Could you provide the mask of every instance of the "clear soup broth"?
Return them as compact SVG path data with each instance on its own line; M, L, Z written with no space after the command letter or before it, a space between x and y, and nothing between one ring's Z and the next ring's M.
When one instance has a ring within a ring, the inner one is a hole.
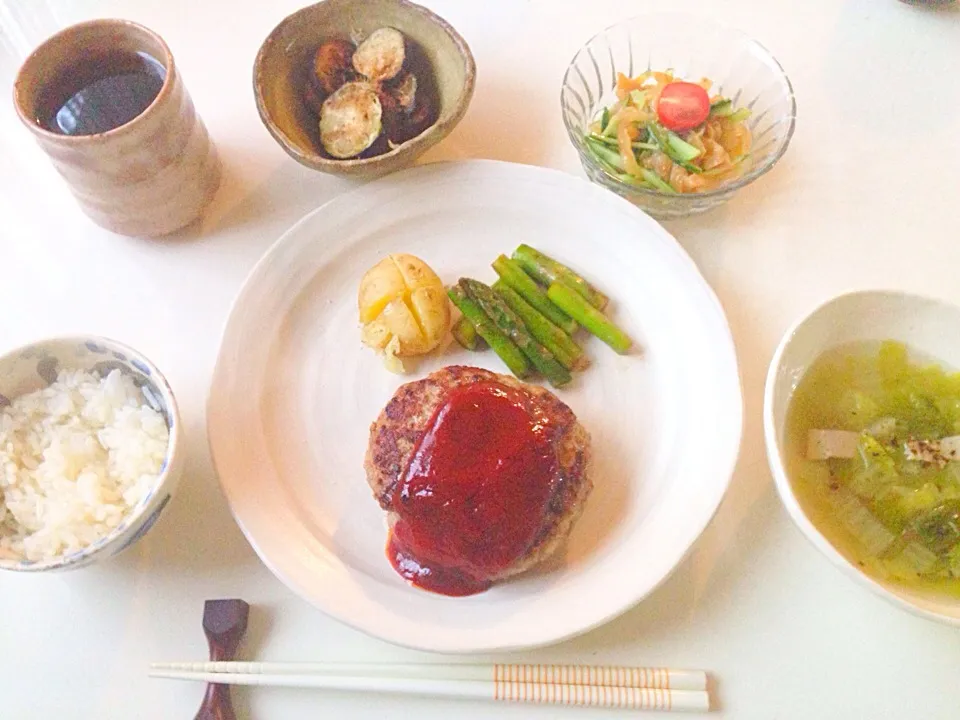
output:
M801 380L794 393L788 413L786 442L787 470L799 500L818 528L843 554L878 580L960 596L960 376L898 342L848 344L831 350L817 359Z

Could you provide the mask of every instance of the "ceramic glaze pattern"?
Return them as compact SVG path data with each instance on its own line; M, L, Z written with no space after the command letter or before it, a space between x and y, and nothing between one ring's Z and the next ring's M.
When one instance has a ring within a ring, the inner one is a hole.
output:
M102 376L115 369L129 376L140 389L147 404L163 415L168 428L170 439L157 481L120 524L109 533L81 550L49 560L33 561L0 560L0 568L23 571L42 571L78 568L87 565L104 556L117 554L137 541L152 527L167 504L178 480L182 462L176 452L180 430L177 410L172 391L167 382L151 362L130 348L105 338L66 338L39 342L14 351L0 358L0 407L9 404L12 398L46 387L55 382L61 369L82 370L96 372Z

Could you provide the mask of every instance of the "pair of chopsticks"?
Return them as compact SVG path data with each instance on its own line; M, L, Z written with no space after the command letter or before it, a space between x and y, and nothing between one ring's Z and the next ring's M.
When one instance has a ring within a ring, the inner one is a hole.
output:
M610 666L559 665L335 663L201 662L152 663L150 677L200 681L219 684L331 689L364 692L377 692L445 697L645 710L708 711L710 707L706 672L696 670Z

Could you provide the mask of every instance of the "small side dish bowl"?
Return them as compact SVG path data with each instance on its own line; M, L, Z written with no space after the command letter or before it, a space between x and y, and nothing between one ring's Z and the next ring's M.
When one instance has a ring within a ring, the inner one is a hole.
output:
M563 78L560 100L564 124L588 178L622 196L658 219L670 219L701 213L725 203L733 194L770 170L787 150L795 127L796 104L791 84L781 65L764 47L738 30L700 16L668 12L641 15L612 26L594 36L576 53ZM632 78L648 70L663 71L671 68L676 78L696 82L705 77L714 82L710 92L730 98L736 108L745 107L753 111L746 123L753 137L749 170L712 190L674 195L625 183L604 169L590 151L585 140L590 125L614 100L618 72Z
M325 0L300 10L287 17L270 33L257 54L254 69L254 91L258 112L268 131L288 154L303 165L326 173L366 179L382 176L412 164L418 156L447 136L462 118L473 95L476 71L475 61L465 40L444 20L428 10L406 0ZM391 27L403 33L409 50L431 68L439 108L436 121L421 133L383 154L351 159L335 159L322 149L317 116L309 109L305 96L313 56L320 44L327 40L363 38L382 27Z
M158 475L112 529L81 549L38 560L16 559L0 554L0 570L33 572L75 569L117 554L139 540L154 524L170 500L182 473L184 458L181 425L173 392L161 373L147 358L131 348L106 338L87 336L48 339L24 346L0 356L0 409L15 403L17 398L50 386L62 370L91 372L105 378L113 369L130 378L142 396L143 403L161 416L167 428L168 439ZM9 532L3 517L9 512L5 506L4 490L9 491L9 479L0 474L0 533ZM47 408L56 405L61 399L46 399ZM94 491L103 503L99 489ZM49 411L61 414L61 408Z
M768 459L778 492L791 519L814 546L845 574L887 600L918 615L951 625L960 626L960 598L881 581L867 574L854 559L830 541L799 497L787 471L787 454L785 448L788 412L793 395L801 379L816 359L828 350L848 343L889 340L899 341L947 368L960 368L960 308L935 299L894 291L857 291L839 296L818 307L787 331L773 357L766 380L764 406L764 428Z

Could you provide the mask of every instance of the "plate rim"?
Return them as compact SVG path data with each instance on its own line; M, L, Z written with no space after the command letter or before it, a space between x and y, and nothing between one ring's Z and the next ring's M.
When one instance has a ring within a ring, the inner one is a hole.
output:
M220 487L235 522L259 559L287 589L329 617L371 637L413 650L452 654L471 655L495 652L511 652L553 645L597 629L632 609L661 587L686 560L719 511L728 493L742 448L744 413L743 385L736 346L726 313L717 295L692 258L670 232L646 213L623 198L572 174L551 168L489 159L469 159L424 163L347 190L327 200L305 214L279 235L248 272L233 299L219 338L216 360L212 371L205 404L207 440L211 461ZM712 310L716 312L724 346L732 365L733 375L730 379L730 391L736 394L736 416L730 418L736 430L730 442L732 452L717 476L725 478L710 513L697 524L696 531L664 575L644 592L621 606L561 633L553 633L536 641L476 643L466 646L460 641L412 641L375 630L323 604L302 588L301 584L276 567L266 555L242 519L217 461L213 438L215 394L225 362L224 343L233 324L237 322L235 311L254 280L284 244L315 216L333 204L349 204L354 195L369 192L371 186L382 186L400 183L406 178L465 167L483 168L548 176L566 183L579 184L578 190L618 206L648 227L657 241L668 247L687 270L691 271Z

